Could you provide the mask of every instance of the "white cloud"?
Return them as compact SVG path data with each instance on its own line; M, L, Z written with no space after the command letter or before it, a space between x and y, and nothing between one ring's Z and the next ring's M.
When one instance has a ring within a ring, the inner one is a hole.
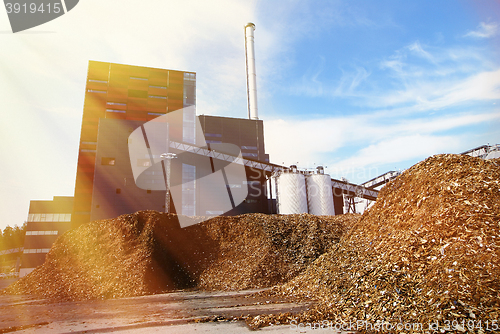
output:
M458 114L412 119L399 118L395 120L390 117L373 114L347 117L334 117L309 120L286 119L266 120L265 127L266 149L273 162L288 165L298 163L301 168L311 168L316 164L326 165L340 177L349 173L353 170L366 170L370 168L378 168L385 164L399 163L414 159L422 159L430 155L440 153L457 153L464 144L461 140L460 129L480 124L486 124L500 121L500 109L497 113L467 114ZM340 161L336 158L338 150L346 147L352 147L352 154L341 153L347 158ZM387 170L380 170L381 174ZM364 180L369 179L367 174Z
M425 135L419 134L413 134L409 135L405 135L380 141L363 148L356 153L356 155L331 165L331 169L341 171L374 167L382 165L402 162L421 157L426 157L438 153L456 153L456 150L460 148L457 138L452 136Z
M434 62L434 58L429 52L425 51L419 41L417 41L408 46L408 49L415 54L432 62Z
M400 108L406 114L414 112L418 112L441 109L476 101L483 101L500 99L500 68L493 71L485 71L466 77L458 79L429 80L424 82L416 80L406 84L405 89L391 91L374 98L369 102L369 106L382 108L388 106Z
M494 22L493 23L489 23L481 22L477 28L477 29L473 31L469 31L465 36L466 37L485 38L489 38L493 37L497 35L499 30L498 24Z

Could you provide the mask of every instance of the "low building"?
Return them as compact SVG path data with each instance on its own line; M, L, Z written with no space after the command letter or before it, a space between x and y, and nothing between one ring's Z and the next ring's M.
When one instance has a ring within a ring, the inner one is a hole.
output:
M21 259L20 277L27 275L38 266L44 263L46 255L49 251L56 239L71 227L71 215L73 208L73 197L68 197L54 196L53 200L34 200L30 201L30 205L26 230L23 253Z

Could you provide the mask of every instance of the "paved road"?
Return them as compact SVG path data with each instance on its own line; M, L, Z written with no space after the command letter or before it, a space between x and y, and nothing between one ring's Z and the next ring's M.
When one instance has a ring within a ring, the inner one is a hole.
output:
M256 289L236 292L212 292L186 291L155 295L100 301L70 302L59 302L31 299L24 296L0 296L0 333L15 329L17 333L109 333L113 332L124 333L242 333L251 332L244 322L233 320L249 315L285 312L297 312L307 309L308 303L298 304L287 301L252 296ZM306 333L311 332L303 329L295 329L288 325L263 328L262 333ZM194 322L208 318L220 320L215 322Z
M0 290L4 289L5 288L11 284L18 280L18 278L11 278L7 279L0 279Z

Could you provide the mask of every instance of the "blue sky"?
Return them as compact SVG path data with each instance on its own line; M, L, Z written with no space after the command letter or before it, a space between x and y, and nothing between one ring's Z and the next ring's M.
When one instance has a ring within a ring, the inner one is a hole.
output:
M55 20L24 32L12 34L6 13L0 9L0 102L1 122L0 203L2 214L0 227L21 225L26 218L30 199L50 199L55 195L73 195L87 66L89 60L103 61L197 72L197 113L245 118L247 114L243 27L248 22L255 22L256 56L259 116L264 120L266 147L273 163L297 164L304 169L324 164L332 176L361 182L389 170L405 169L433 154L458 153L480 145L500 143L500 2L492 0L472 1L216 1L177 1L155 0L142 1L82 0L72 11Z

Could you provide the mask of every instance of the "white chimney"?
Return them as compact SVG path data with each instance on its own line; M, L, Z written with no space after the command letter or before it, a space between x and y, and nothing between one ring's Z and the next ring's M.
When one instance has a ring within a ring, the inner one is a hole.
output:
M258 119L257 94L256 77L255 60L254 39L254 35L255 25L252 23L248 23L245 27L245 42L246 60L247 82L248 111L248 115L249 119Z

